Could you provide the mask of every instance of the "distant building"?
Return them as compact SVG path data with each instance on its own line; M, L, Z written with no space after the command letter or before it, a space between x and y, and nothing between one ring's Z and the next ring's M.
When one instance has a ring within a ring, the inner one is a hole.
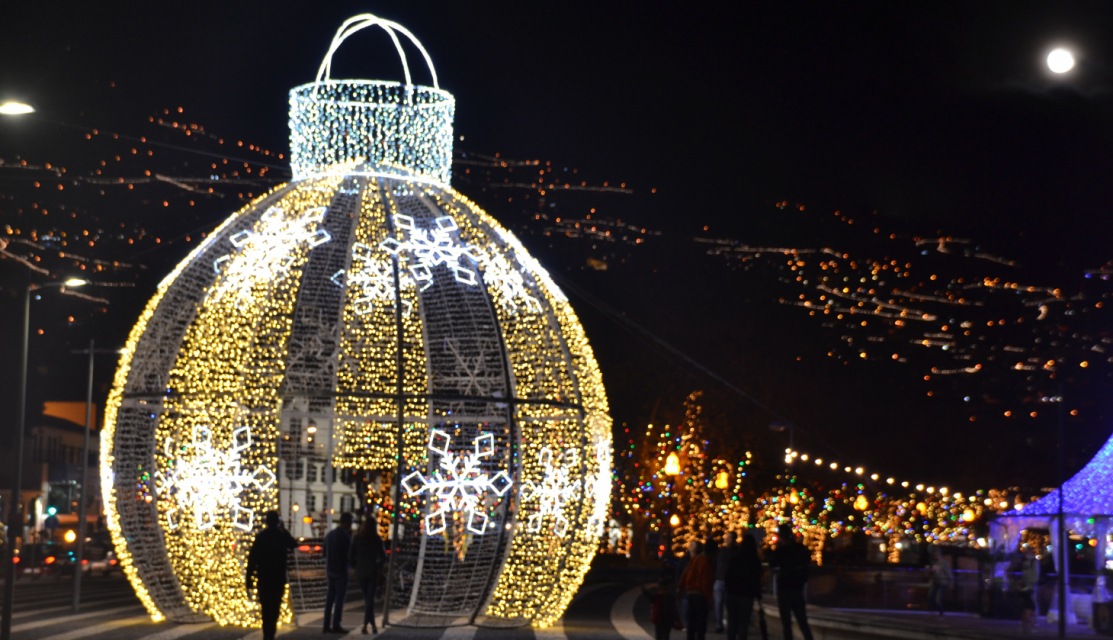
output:
M356 513L361 507L353 472L345 469L334 469L331 502L329 504L328 461L327 443L332 419L321 415L288 417L281 428L282 434L278 444L279 463L278 467L279 511L292 535L298 538L320 538L326 533L328 510L332 509L334 524L341 512ZM379 488L372 487L372 493Z
M76 530L79 518L78 511L82 482L81 478L86 406L85 402L45 402L41 415L29 418L29 427L24 439L23 473L21 496L25 521L24 540L52 537L61 541L68 530ZM95 404L93 410L93 430L89 443L89 491L86 502L86 520L90 531L95 530L102 512L98 470L99 450L99 423ZM4 469L3 489L0 493L4 508L1 512L5 518L9 513L13 469Z

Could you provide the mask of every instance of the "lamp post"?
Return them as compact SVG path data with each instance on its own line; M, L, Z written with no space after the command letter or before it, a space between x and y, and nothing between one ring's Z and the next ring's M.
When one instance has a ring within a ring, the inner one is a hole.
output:
M81 585L83 574L83 553L87 527L86 516L88 484L88 475L90 440L92 427L92 402L95 353L120 353L122 350L95 350L95 341L90 338L89 349L74 351L75 354L88 354L88 376L84 444L82 462L81 489L79 500L78 515L79 519L74 582L73 609L75 613L79 611Z
M788 446L785 457L784 485L787 491L791 492L792 488L791 475L792 455L794 451L794 424L790 422L778 421L774 421L769 424L769 430L780 433L788 431ZM790 521L792 517L792 506L787 500L782 511L782 517L787 517Z
M664 471L668 479L667 484L668 490L666 506L672 507L673 487L674 477L681 474L679 455L674 451L667 456ZM672 512L669 519L669 538L667 552L671 552L675 528L681 523L676 509L672 508Z
M17 534L22 536L24 525L21 499L23 462L24 434L26 423L26 408L31 292L35 289L53 287L79 287L87 283L83 280L72 279L59 283L50 283L38 285L29 282L24 291L23 326L17 420L16 444L13 451L15 459L13 487L6 548L5 552L6 558L7 578L5 583L3 616L0 620L0 640L10 640L15 578L14 550Z

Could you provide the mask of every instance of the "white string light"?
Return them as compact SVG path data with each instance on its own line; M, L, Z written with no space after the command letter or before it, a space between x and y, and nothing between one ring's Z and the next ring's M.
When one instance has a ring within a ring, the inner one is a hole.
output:
M410 496L426 494L436 498L436 510L425 517L426 534L431 535L441 534L447 528L447 515L452 512L462 512L466 517L466 528L473 533L482 534L487 533L489 517L483 507L485 495L490 491L501 498L513 484L505 470L491 474L482 469L483 459L495 454L494 436L488 432L473 439L474 451L463 455L455 455L450 451L451 435L439 430L432 430L427 449L439 455L439 468L428 476L416 471L404 478L402 484Z
M240 496L243 492L253 489L268 491L275 481L275 474L263 464L250 471L242 464L241 453L252 446L250 427L244 426L233 431L233 444L223 451L213 447L212 430L205 426L194 426L191 442L175 446L173 440L166 440L165 454L173 466L158 472L156 478L160 498L168 504L164 511L170 531L182 525L182 516L192 512L194 527L201 530L211 529L223 515L233 526L244 531L250 531L254 524L254 510L241 504Z
M562 453L563 462L555 461L552 448L547 446L542 448L539 454L539 462L544 470L542 479L538 482L529 479L524 483L523 500L530 501L536 500L539 504L539 510L528 518L529 531L536 533L540 531L543 521L548 517L554 521L552 531L560 537L566 536L570 521L564 516L564 508L576 495L580 489L580 483L572 479L568 467L577 465L577 451L569 448Z
M230 236L229 241L238 252L222 255L213 262L214 271L219 274L224 270L224 277L220 285L210 290L210 296L217 300L228 294L236 295L236 305L244 310L249 303L252 290L257 284L270 282L287 274L294 259L292 251L298 244L304 242L311 248L330 241L332 236L326 230L314 228L323 218L327 207L315 207L298 215L290 216L280 207L271 207L265 212L254 230L244 230Z

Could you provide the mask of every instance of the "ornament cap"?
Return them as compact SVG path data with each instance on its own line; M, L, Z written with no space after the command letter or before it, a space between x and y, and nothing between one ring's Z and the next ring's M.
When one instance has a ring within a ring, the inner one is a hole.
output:
M400 24L362 13L345 21L338 30L313 82L290 90L291 167L296 180L332 172L352 163L365 164L369 173L423 180L439 184L448 184L450 180L455 98L441 89L430 56L418 40ZM346 39L360 30L373 26L381 27L391 39L402 61L405 83L379 80L332 80L331 75L332 56ZM432 77L432 87L413 84L406 55L398 38L399 33L407 37L422 54Z

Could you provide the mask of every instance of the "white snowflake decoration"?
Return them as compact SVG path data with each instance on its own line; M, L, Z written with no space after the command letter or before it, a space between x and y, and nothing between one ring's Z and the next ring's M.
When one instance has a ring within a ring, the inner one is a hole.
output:
M592 514L588 521L588 526L593 535L601 536L605 528L609 506L612 482L612 452L610 444L606 440L599 439L594 445L597 468L597 474L584 482L594 497Z
M517 310L517 304L516 300L521 299L526 306L532 311L539 312L541 308L537 300L529 294L522 274L512 266L508 260L502 255L496 255L492 257L485 256L484 267L484 277L488 285L497 292L497 301L512 312Z
M392 264L385 260L376 260L374 256L375 252L372 247L363 243L354 243L352 251L352 262L349 274L346 279L347 284L361 293L354 301L354 310L361 315L370 312L375 301L380 300L394 301L395 297L394 277ZM345 282L345 271L338 271L331 278L332 282L338 286L343 286ZM399 273L400 283L404 286L413 283L405 271ZM403 313L407 316L412 310L412 304L403 298Z
M327 230L313 228L322 220L327 207L316 207L308 210L298 217L287 218L281 207L271 207L261 217L256 230L244 230L230 236L229 241L238 252L221 256L213 262L213 269L219 274L223 271L223 277L210 294L216 301L230 294L235 296L237 306L245 311L251 301L251 293L256 283L272 281L287 274L294 260L291 249L303 241L312 248L332 240Z
M203 426L194 426L191 441L179 450L175 449L172 439L167 441L165 451L170 461L170 468L159 472L156 477L157 487L162 497L169 498L172 505L166 514L170 530L177 529L181 523L181 514L192 510L195 528L203 530L216 526L219 516L226 515L233 526L244 531L250 531L254 523L254 510L241 505L241 495L248 490L266 491L276 480L274 473L263 464L250 472L242 466L240 454L252 445L250 427L243 426L233 430L233 443L226 451L220 451L213 446L211 429Z
M379 247L400 260L399 283L402 288L416 286L422 291L433 285L433 268L443 264L452 271L456 281L469 286L479 285L478 267L483 266L483 278L495 292L496 301L511 311L516 311L519 299L531 310L540 311L541 307L537 300L529 294L524 276L502 255L491 256L475 246L458 244L451 233L459 229L451 215L435 218L433 228L419 228L411 216L395 213L394 218L399 238L388 238L380 243ZM390 262L375 259L373 248L363 243L354 243L352 253L352 264L346 279L349 286L357 287L361 295L355 300L357 313L367 313L375 300L393 300L395 296L394 274ZM339 286L344 285L344 272L340 271L332 276L332 281ZM410 313L412 304L404 300L404 314Z
M452 436L440 430L432 430L427 448L440 456L438 469L427 477L417 470L402 480L402 484L410 496L425 494L437 499L436 510L425 517L425 527L427 535L437 535L447 528L447 516L449 512L465 513L467 529L476 534L486 534L489 518L484 509L485 499L488 491L500 497L506 494L512 483L505 470L492 474L485 471L480 466L483 460L495 453L494 435L486 432L473 439L474 452L461 455L453 455L449 448Z
M407 268L409 277L423 291L433 284L432 268L443 264L452 271L456 280L467 285L477 285L478 281L475 265L481 261L480 252L473 247L457 244L450 233L459 229L451 215L435 218L433 229L420 229L411 216L395 213L394 220L399 236L405 236L404 240L389 238L380 243L380 247L404 262Z
M560 537L565 537L571 522L564 516L564 507L579 493L580 485L579 480L572 480L570 469L577 464L577 453L575 449L566 449L563 455L565 464L558 464L550 447L542 447L538 459L544 470L544 476L539 484L529 480L524 484L523 500L538 500L540 509L528 519L529 530L534 533L539 532L546 517L551 517L554 522L552 531Z

